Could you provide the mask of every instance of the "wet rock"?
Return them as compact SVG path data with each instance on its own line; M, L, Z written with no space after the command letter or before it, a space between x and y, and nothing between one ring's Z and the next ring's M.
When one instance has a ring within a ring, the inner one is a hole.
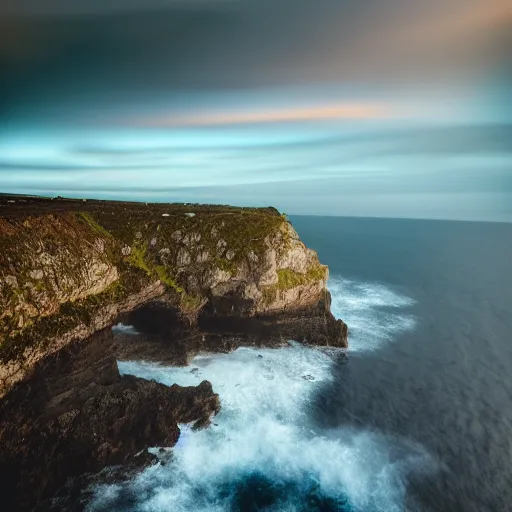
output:
M210 383L206 380L196 387L166 386L155 382L128 376L120 376L111 348L111 331L102 331L89 341L71 345L57 357L45 360L38 366L33 378L15 387L0 405L0 491L6 510L27 510L49 498L70 478L89 472L95 472L108 465L123 464L136 455L152 446L173 446L179 438L178 423L192 423L196 429L207 426L211 417L220 410L219 397L213 391Z

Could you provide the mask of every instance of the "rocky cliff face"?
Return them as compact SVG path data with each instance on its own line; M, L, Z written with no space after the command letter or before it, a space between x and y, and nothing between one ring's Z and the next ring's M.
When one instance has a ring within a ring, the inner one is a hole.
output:
M142 466L147 458L133 456L149 446L176 444L180 421L205 427L220 408L219 398L206 381L193 388L170 387L118 374L116 358L144 358L184 365L198 351L229 351L244 343L274 345L290 339L321 345L347 346L347 326L330 313L330 296L326 288L328 272L313 250L306 248L287 219L273 208L257 209L205 206L34 199L0 200L0 492L11 509L29 509L47 502L69 480L113 464ZM120 320L135 326L141 334L123 341L109 329Z
M272 319L272 336L293 336L301 341L345 347L347 339L346 326L333 318L329 310L330 299L326 286L329 269L319 263L316 253L305 247L289 222L274 209L252 209L127 203L31 200L21 204L3 204L0 220L0 387L2 395L28 374L38 360L60 349L73 340L82 339L113 323L121 315L159 298L192 328L202 325L211 325L213 320L258 319L265 325ZM291 329L293 316L303 319ZM236 335L247 334L248 328L242 327Z
M112 332L107 328L86 340L70 344L58 352L38 362L29 378L17 384L0 403L0 493L4 510L29 510L36 506L46 511L54 495L71 478L76 478L86 473L95 473L107 466L126 464L136 467L142 467L152 461L144 451L148 446L174 446L180 435L179 423L192 423L197 427L209 425L210 417L220 410L220 401L207 380L194 387L168 386L128 376L120 376L112 349ZM69 508L57 502L52 510L63 510Z

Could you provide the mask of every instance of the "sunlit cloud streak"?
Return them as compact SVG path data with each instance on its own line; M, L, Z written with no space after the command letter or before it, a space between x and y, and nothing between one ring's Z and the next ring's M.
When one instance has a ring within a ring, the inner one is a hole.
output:
M300 107L284 109L244 111L236 111L193 113L182 116L159 116L151 118L134 119L133 123L137 125L162 127L167 126L200 126L275 123L314 121L322 121L342 119L380 119L390 117L391 109L388 105L368 104L343 104L339 105L333 105L310 107Z

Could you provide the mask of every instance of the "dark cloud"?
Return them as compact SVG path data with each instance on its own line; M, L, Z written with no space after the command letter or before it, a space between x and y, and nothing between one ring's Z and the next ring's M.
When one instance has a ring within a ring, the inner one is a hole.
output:
M89 0L85 2L71 2L67 0L4 0L1 11L6 15L17 17L40 16L45 17L66 16L84 16L120 13L134 11L141 11L165 9L215 9L224 8L240 0Z
M506 6L498 0L483 3L478 0L434 0L428 4L401 0L366 1L252 0L219 2L214 0L180 2L138 1L69 2L62 0L12 0L0 7L0 52L2 68L9 72L2 75L14 97L16 92L36 102L39 96L51 101L79 102L91 97L115 102L114 93L148 93L154 90L168 90L259 87L266 85L329 81L346 81L360 83L371 80L396 82L398 71L400 82L415 80L438 83L451 74L450 69L459 73L482 68L499 53L493 41L510 26Z

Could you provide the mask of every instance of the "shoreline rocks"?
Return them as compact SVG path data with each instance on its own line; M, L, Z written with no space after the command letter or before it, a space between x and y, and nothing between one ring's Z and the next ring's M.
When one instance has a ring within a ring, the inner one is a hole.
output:
M166 386L155 382L119 374L113 350L113 339L111 330L107 329L96 334L90 339L70 345L57 354L38 364L32 377L17 385L0 403L0 492L4 504L10 504L9 510L29 510L50 500L59 489L85 473L95 473L107 466L139 463L143 466L148 464L147 455L134 460L135 455L151 446L175 446L180 434L178 423L192 423L195 428L205 428L220 409L219 398L207 380L194 387Z

